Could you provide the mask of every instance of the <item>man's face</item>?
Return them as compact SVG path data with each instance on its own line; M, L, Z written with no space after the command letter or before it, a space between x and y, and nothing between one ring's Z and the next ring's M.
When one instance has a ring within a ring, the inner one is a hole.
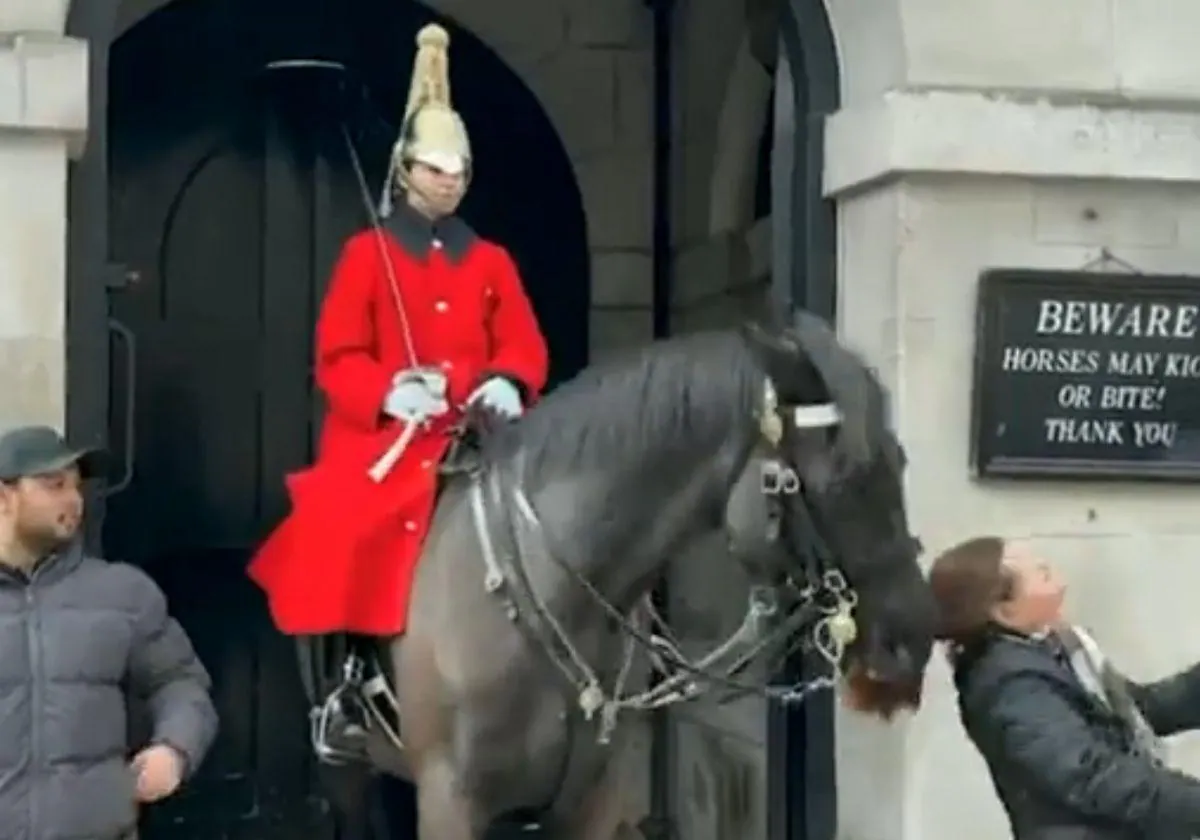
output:
M432 218L440 218L451 215L455 212L464 195L466 187L466 172L451 174L436 167L419 161L414 161L409 168L410 198L419 211Z
M33 555L40 556L54 552L73 540L79 531L83 513L82 479L78 467L72 466L59 471L20 479L14 483L0 483L0 517L11 530L14 538Z

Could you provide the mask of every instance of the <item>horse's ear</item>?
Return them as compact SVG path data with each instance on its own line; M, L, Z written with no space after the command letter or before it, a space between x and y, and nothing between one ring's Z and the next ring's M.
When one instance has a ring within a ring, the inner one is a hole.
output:
M740 331L743 336L752 349L762 357L764 362L769 361L771 357L780 352L783 348L778 336L757 321L748 321L741 326Z
M769 332L757 321L749 321L742 324L739 331L746 343L752 356L767 374L774 380L778 363L779 350L777 342Z
M824 390L821 374L815 367L802 347L787 333L779 333L757 322L748 322L742 326L742 333L752 354L756 357L765 372L787 398L793 402L810 396L818 400L817 393Z
M741 332L752 351L772 375L781 365L790 368L794 367L798 356L803 355L801 348L784 333L756 321L748 321L741 328Z

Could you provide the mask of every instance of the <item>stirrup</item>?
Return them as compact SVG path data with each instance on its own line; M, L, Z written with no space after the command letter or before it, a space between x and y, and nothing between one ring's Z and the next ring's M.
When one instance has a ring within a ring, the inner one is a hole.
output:
M321 705L313 707L309 712L311 745L319 761L333 766L364 760L366 748L354 749L343 742L365 743L367 731L357 720L366 720L360 693L364 668L363 660L355 654L350 654L343 666L343 678L341 683L332 691Z
M399 728L400 714L400 707L398 698L391 688L385 675L380 671L363 683L360 694L370 721L374 722L378 727L378 731L397 749L404 753L405 747Z

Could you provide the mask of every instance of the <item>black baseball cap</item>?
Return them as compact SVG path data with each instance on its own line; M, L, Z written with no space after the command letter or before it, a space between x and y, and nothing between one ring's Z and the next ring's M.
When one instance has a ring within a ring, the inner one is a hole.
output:
M0 480L5 481L57 472L73 465L78 466L84 479L94 477L104 470L107 454L99 448L72 448L54 428L43 426L28 426L14 429L0 435Z

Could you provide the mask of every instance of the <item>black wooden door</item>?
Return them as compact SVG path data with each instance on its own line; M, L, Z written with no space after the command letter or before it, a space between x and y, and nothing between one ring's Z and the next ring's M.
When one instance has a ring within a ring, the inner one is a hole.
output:
M332 207L345 207L317 150L315 138L288 116L296 111L254 86L196 85L184 106L143 79L121 80L122 62L116 60L110 116L111 252L127 268L132 282L110 298L113 331L110 440L118 460L128 466L107 502L103 541L109 557L137 562L156 578L213 676L222 732L211 755L184 793L145 812L144 839L319 838L330 830L313 779L304 702L291 643L272 629L262 598L243 573L251 552L286 509L283 475L310 460L313 410L310 347L314 302L345 225L334 225Z

